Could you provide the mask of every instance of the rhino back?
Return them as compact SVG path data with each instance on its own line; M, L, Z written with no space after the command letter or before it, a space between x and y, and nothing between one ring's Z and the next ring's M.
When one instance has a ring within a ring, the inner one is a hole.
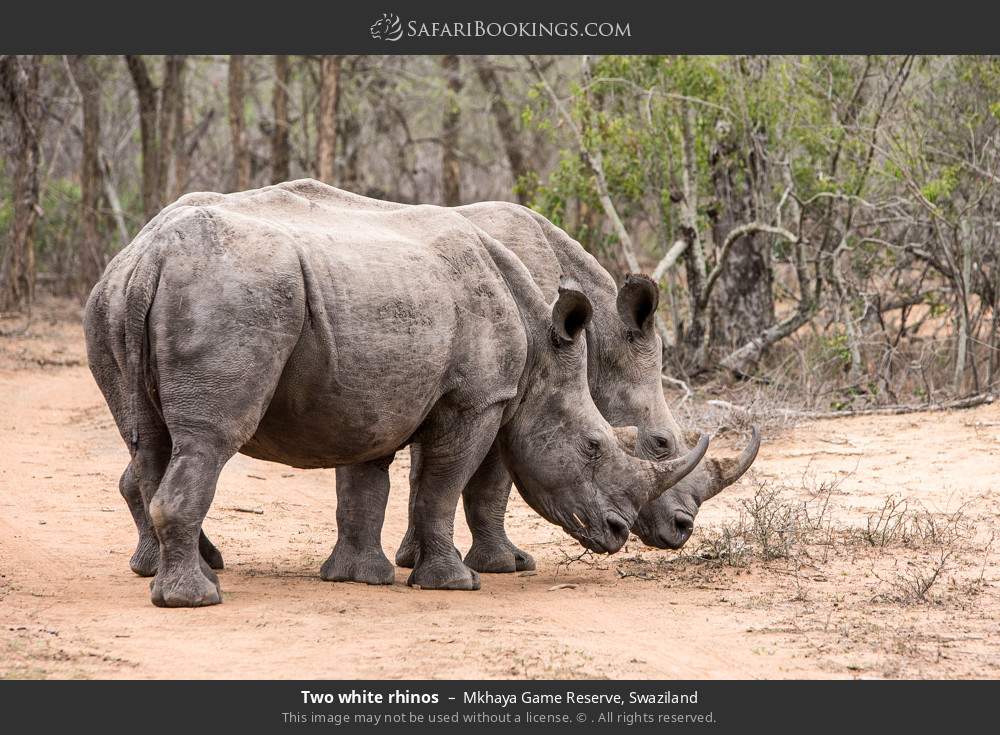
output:
M401 211L354 210L315 204L302 197L274 191L245 194L191 208L212 222L215 237L192 236L172 245L161 276L161 286L169 296L154 311L161 336L172 335L174 351L182 355L201 355L222 340L214 328L197 324L223 312L228 338L263 345L257 359L267 359L268 340L294 330L296 338L263 417L243 451L253 456L305 467L331 466L383 456L408 442L437 403L443 399L468 408L513 399L526 359L526 337L517 304L473 226L459 216L437 207L414 207ZM207 299L210 307L178 314L178 305ZM298 309L276 308L288 302L300 305ZM267 317L272 313L282 314L278 325Z

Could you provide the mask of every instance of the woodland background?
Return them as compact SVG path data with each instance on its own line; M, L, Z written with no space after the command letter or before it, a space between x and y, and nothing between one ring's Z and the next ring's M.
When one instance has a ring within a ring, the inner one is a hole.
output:
M627 270L651 273L663 289L657 324L664 341L665 385L684 391L682 401L705 386L728 386L744 408L765 403L787 411L846 412L991 401L1000 368L1000 59L973 56L539 57L411 56L0 56L0 317L30 316L33 301L44 293L84 298L108 261L165 205L189 190L235 191L308 176L357 193L402 202L453 205L495 199L518 201L544 214L575 237L619 279Z

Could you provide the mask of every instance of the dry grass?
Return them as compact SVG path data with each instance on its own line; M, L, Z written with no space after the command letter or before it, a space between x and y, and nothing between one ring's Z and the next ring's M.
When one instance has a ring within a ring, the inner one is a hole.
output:
M834 521L834 499L843 480L819 482L806 476L801 487L795 488L757 479L752 497L741 500L736 520L698 529L695 543L668 562L674 570L679 566L693 569L730 568L787 574L795 584L793 600L806 601L809 597L802 584L803 578L826 578L830 569L846 561L866 561L870 571L869 600L904 605L943 603L948 598L976 595L985 585L984 576L993 541L992 534L986 543L980 542L982 524L972 517L969 502L950 512L934 512L911 500L894 495L886 497L879 510L868 513L862 523L839 524ZM653 572L644 568L640 554L618 563L618 575L648 579ZM970 578L969 569L979 569L977 576Z

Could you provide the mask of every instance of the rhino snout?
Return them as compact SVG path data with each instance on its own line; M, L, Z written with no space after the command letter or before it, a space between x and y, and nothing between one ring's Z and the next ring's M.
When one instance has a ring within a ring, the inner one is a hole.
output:
M622 548L628 539L630 530L629 524L617 512L611 511L605 515L603 532L604 548L602 550L608 553L613 553Z
M629 538L630 525L621 514L613 510L606 511L599 522L574 527L564 526L564 530L588 550L597 553L615 553L623 547Z
M694 514L666 499L662 498L644 507L637 518L632 530L645 545L655 548L676 550L682 548L692 534L694 526Z

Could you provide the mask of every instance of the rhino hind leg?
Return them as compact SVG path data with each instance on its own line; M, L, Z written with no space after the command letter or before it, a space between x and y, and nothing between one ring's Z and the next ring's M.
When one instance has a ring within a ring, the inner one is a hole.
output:
M158 485L165 470L169 451L169 443L165 453L152 447L145 448L135 456L126 468L119 482L119 489L127 504L138 532L138 543L129 563L131 570L140 577L151 577L156 574L159 558L159 544L142 498L140 483L140 476L151 486L150 497Z
M122 476L119 485L121 494L125 499L138 531L138 543L129 563L131 570L140 577L151 577L156 574L160 552L158 540L142 500L138 479L133 470L133 465L131 461ZM224 562L221 553L202 531L199 538L199 550L202 557L211 569L220 570L224 568ZM157 487L165 469L167 460L163 460L159 471L154 475Z
M473 542L464 560L467 566L481 573L508 573L535 569L535 562L532 556L515 546L508 538L504 526L505 514L512 483L511 477L503 465L495 445L463 491L463 501L467 523L472 533Z
M153 604L163 607L193 607L217 604L222 601L221 589L217 577L202 557L198 547L202 521L210 506L218 477L223 465L236 452L223 449L217 442L196 435L175 440L172 456L160 485L149 504L150 515L161 543L158 569L150 589Z
M388 469L394 457L390 457L357 465L341 467L336 470L337 514L338 535L334 549L321 568L321 578L328 581L347 581L378 585L392 584L395 580L395 569L384 553L381 544L381 533L390 486Z
M202 530L199 537L199 551L202 557L211 569L216 570L221 570L225 568L224 561L221 553L218 549Z
M418 549L413 525L413 514L417 483L421 472L421 451L419 443L414 443L409 446L410 454L410 471L409 476L410 492L408 502L408 522L406 531L395 555L395 564L400 567L413 569Z
M141 577L150 577L155 575L159 557L159 544L142 503L138 482L133 472L131 461L119 481L120 491L125 499L137 528L138 536L137 546L129 561L129 567L137 575Z
M416 559L417 547L415 538L413 532L412 525L409 525L397 551L395 557L395 564L400 567L405 568L413 568Z

